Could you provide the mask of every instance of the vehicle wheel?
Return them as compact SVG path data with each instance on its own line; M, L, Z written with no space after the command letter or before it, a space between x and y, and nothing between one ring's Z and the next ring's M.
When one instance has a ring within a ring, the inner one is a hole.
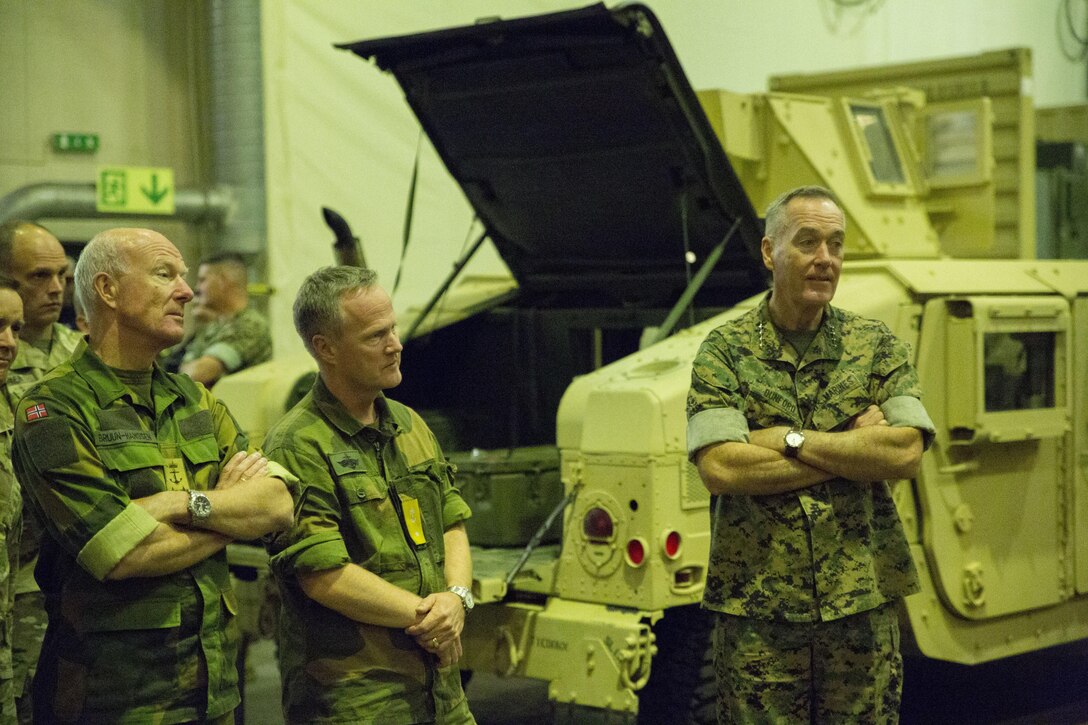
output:
M716 721L716 688L711 641L713 621L712 615L695 605L669 609L654 628L658 652L652 661L650 681L639 693L639 723L647 725L666 722L681 725L714 725Z

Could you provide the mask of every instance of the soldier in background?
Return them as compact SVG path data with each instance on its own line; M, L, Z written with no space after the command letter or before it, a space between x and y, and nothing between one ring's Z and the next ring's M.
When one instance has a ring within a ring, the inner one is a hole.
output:
M10 408L14 409L25 392L46 373L70 357L83 338L82 334L59 323L70 263L58 238L40 225L27 221L11 221L0 226L0 272L14 279L22 302L25 322L20 337L18 351L8 373L6 396ZM46 626L43 600L33 575L37 560L40 524L28 509L24 513L19 567L16 577L14 652L15 683L21 722L30 722L30 690Z
M279 647L285 721L291 723L360 722L389 724L473 722L457 670L465 615L473 608L470 548L463 522L471 513L453 483L451 469L430 429L414 411L385 397L383 391L401 383L399 341L392 304L372 271L353 267L325 267L304 280L294 304L295 326L320 370L312 390L270 430L265 442L269 459L283 465L300 479L291 490L298 510L295 525L269 543L270 565L283 597Z
M272 359L272 344L267 322L261 313L249 306L246 266L242 256L232 253L225 253L205 259L199 267L194 312L201 323L193 337L183 345L178 370L210 388L223 376Z
M84 304L90 328L88 343L31 389L17 408L13 462L26 496L45 524L37 573L50 619L32 691L36 722L231 722L238 702L236 599L229 583L225 547L231 541L252 539L289 526L292 516L291 499L282 479L290 476L256 453L247 454L247 440L224 405L188 377L166 373L154 363L160 351L182 339L185 305L192 297L182 256L166 237L147 229L115 229L100 233L85 247L76 270L77 294Z
M779 197L768 208L762 248L763 263L773 274L772 292L757 308L709 333L695 358L688 401L687 447L706 487L713 495L711 552L702 606L718 613L714 642L720 722L897 722L902 683L897 603L920 588L913 561L886 479L913 478L935 429L921 403L918 379L907 347L882 324L831 306L842 265L845 236L845 218L833 193L820 187L801 187Z
M15 577L18 570L22 512L22 500L19 486L11 464L11 452L14 423L12 411L5 400L0 400L0 725L10 725L18 721L15 699L16 693L12 663L13 613L15 594ZM5 386L10 366L15 357L23 321L22 304L15 281L0 274L0 387Z

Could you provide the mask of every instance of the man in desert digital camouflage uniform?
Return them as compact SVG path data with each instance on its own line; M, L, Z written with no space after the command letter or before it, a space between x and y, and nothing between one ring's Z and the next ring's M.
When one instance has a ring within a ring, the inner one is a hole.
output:
M178 371L211 388L223 376L269 360L272 355L272 342L267 321L261 313L250 306L247 288L247 268L242 257L233 253L222 253L205 260L199 265L194 314L203 320L193 337L170 357L180 354Z
M714 500L711 551L703 607L718 613L714 646L721 722L895 722L903 683L896 602L919 589L917 575L886 479L913 478L933 432L907 348L882 324L831 306L841 268L845 233L844 215L832 193L819 187L801 187L779 197L768 209L761 255L773 275L772 293L754 309L711 332L696 355L688 401L688 450Z

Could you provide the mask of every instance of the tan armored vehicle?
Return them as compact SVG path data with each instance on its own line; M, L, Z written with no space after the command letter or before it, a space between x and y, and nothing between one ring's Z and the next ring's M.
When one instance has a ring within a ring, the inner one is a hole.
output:
M468 668L544 680L561 712L587 708L654 722L713 721L706 617L698 607L706 576L711 499L685 456L685 402L692 358L708 330L756 305L766 286L755 252L763 229L757 211L785 189L812 182L832 188L842 200L848 228L847 261L835 304L883 321L912 345L937 436L917 480L896 482L895 492L925 589L906 600L903 623L922 656L972 664L1088 637L1088 506L1086 401L1088 397L1088 262L1033 260L1030 99L1020 95L1028 69L1024 53L993 54L974 62L775 80L782 91L752 95L693 93L661 27L647 7L629 5L568 12L343 46L394 74L433 143L511 269L518 288L472 316L458 315L458 299L480 300L472 280L453 280L437 314L416 313L404 359L405 383L392 394L426 413L461 469L460 481L472 506L477 608L468 619L465 648ZM262 417L220 389L244 423Z

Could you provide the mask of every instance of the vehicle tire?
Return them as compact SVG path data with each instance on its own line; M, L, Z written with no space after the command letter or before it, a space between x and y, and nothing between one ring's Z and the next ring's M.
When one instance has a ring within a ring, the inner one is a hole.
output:
M716 723L716 688L711 641L713 619L711 614L694 605L669 609L654 628L658 651L652 662L650 679L639 695L639 723L645 725L653 723L674 723L678 725L712 725Z

